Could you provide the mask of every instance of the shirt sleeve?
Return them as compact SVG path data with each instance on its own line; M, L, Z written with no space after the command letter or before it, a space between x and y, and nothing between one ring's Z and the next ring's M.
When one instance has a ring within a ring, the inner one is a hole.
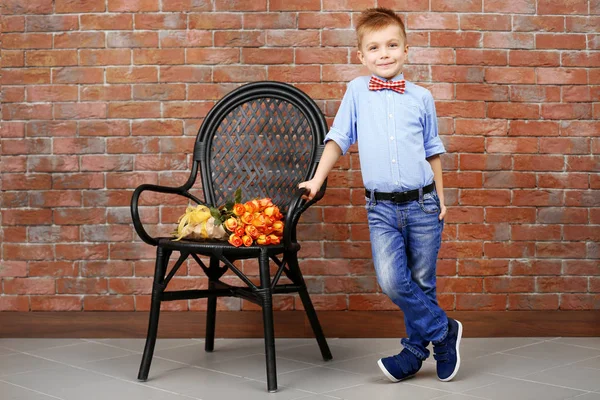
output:
M433 98L430 92L428 92L424 99L425 109L425 120L423 132L425 154L426 158L439 154L445 153L446 152L443 144L438 134L438 130L437 117Z
M342 154L346 154L350 146L357 141L357 136L356 123L357 119L356 106L351 82L347 87L346 91L336 115L334 122L330 130L324 139L324 143L326 143L330 140L332 140L338 144L342 151Z

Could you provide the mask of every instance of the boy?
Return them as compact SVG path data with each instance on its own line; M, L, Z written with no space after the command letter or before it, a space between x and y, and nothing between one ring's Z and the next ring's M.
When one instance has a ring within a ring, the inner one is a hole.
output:
M433 342L438 378L443 381L450 381L456 374L460 365L459 345L462 334L462 324L448 317L438 305L436 297L436 259L441 243L441 236L446 208L444 204L441 162L439 156L445 149L438 135L434 100L429 91L404 80L402 72L408 49L404 26L401 20L393 11L383 8L365 10L359 17L356 28L358 39L358 57L371 73L371 77L359 77L350 82L332 126L325 139L325 149L313 179L298 185L310 191L305 198L313 198L339 157L347 152L350 145L357 142L367 203L368 219L374 264L379 285L387 296L403 310L408 338L402 339L404 348L400 354L380 359L378 364L385 376L395 382L411 377L421 368L422 362L429 356L428 343Z

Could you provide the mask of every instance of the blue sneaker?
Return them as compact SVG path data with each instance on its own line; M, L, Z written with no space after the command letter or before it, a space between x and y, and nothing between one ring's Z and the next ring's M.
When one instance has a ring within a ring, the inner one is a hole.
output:
M383 358L378 361L378 365L387 378L394 382L398 382L402 380L407 379L413 376L418 372L422 365L422 360L416 357L413 353L406 349L403 349L401 353L397 355Z
M437 361L437 375L440 380L446 382L452 380L458 372L460 365L460 359L459 348L462 335L462 324L454 319L448 318L448 332L446 337L443 341L433 344L434 353L434 357Z

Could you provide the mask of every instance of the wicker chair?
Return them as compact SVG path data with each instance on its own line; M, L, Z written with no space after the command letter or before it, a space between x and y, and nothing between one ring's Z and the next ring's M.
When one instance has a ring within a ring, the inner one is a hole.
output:
M278 82L258 82L244 85L226 95L210 110L199 131L195 143L191 173L186 183L179 187L168 187L145 184L135 190L130 204L134 228L143 241L157 248L148 333L138 379L147 380L156 340L161 301L207 298L207 311L205 351L213 352L217 298L227 296L239 297L260 305L263 316L268 392L277 391L272 295L280 293L298 293L306 312L324 359L329 361L332 356L308 293L298 262L297 254L300 248L296 238L296 225L301 214L324 195L326 182L311 202L301 199L305 189L298 189L297 184L313 176L323 150L322 144L327 128L326 122L318 107L306 94L290 85ZM144 228L139 216L138 201L143 191L173 194L183 196L198 204L218 206L233 198L237 188L241 188L245 199L269 196L285 216L284 236L280 244L237 248L224 241L174 241L168 237L151 237ZM192 257L208 276L209 284L206 290L165 291L172 277L187 258ZM258 258L261 285L254 284L234 263L239 260ZM220 279L229 268L246 285L234 286L224 283ZM205 203L194 195L192 189L199 171L201 175ZM167 275L167 265L173 252L179 252L179 258ZM271 277L270 260L278 266L277 272ZM283 273L292 284L278 284ZM199 256L209 257L210 261L207 267Z

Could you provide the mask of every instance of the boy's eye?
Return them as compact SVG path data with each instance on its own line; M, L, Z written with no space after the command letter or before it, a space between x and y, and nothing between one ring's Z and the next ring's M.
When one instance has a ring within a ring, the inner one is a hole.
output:
M378 48L376 46L373 46L369 47L369 49L370 51L375 50Z
M397 44L391 44L390 47L397 47Z

